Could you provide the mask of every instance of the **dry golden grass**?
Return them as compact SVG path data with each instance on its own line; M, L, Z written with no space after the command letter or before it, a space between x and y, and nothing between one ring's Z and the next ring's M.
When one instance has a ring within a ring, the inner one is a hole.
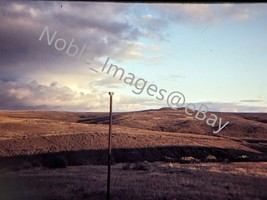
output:
M0 156L7 156L25 154L31 154L49 152L67 151L74 150L105 149L108 129L107 123L108 119L107 113L82 113L60 112L38 111L2 111L0 114ZM181 110L176 111L172 110L165 109L157 111L147 111L127 113L114 113L113 140L113 148L139 148L161 146L197 146L214 147L241 150L253 152L258 152L257 149L250 148L245 139L249 138L242 133L244 137L237 137L240 133L236 133L228 137L220 137L210 134L201 134L207 127L203 121L199 128L199 123L185 115ZM253 133L250 138L255 139L253 135L258 134L257 138L264 139L266 134L266 124L262 122L253 122L250 123L261 123L260 128L265 131L261 133ZM244 119L238 115L230 114L230 119L237 118L243 120L242 124L246 124L248 120ZM194 130L200 132L189 131L185 132L181 131L175 132L180 126L189 130ZM157 129L164 126L172 128L169 132L165 130L161 131ZM266 116L262 114L259 118L262 120ZM234 127L236 121L231 121ZM184 121L181 126L181 121Z
M199 199L266 199L267 169L266 162L227 163L228 159L248 158L252 161L260 160L266 161L267 127L267 114L240 114L222 113L218 114L226 121L230 121L230 125L219 134L214 135L211 128L202 122L185 115L183 110L160 109L147 111L126 113L114 113L114 122L112 138L114 164L112 168L112 199L144 199L163 200L188 199L192 200ZM0 111L0 199L25 200L48 200L105 199L106 193L106 166L97 165L77 166L77 165L106 163L106 156L108 125L108 113L83 113L36 111ZM55 161L63 161L63 169L48 169L44 167ZM208 161L211 163L197 163L181 164L177 161L189 162ZM166 160L164 162L141 162L145 160L156 161ZM121 162L134 162L129 165ZM38 155L41 153L50 153L43 155ZM140 163L134 164L137 160Z
M145 164L150 166L150 170L145 171L132 169L126 170L122 170L122 164L112 165L111 186L111 199L115 200L133 200L137 199L144 200L157 200L161 199L172 200L188 199L192 200L205 199L214 199L218 200L233 199L243 200L252 199L266 199L267 195L266 188L267 181L266 176L266 163L259 163L249 166L255 170L246 173L247 163L218 164L214 163L205 164L175 164L171 167L163 163L158 162L154 163L150 163L146 162ZM69 167L65 169L59 169L51 170L39 168L17 171L2 171L0 174L0 194L2 198L7 199L33 200L37 199L42 200L83 200L87 199L94 200L106 199L106 175L107 167L89 165L83 166Z

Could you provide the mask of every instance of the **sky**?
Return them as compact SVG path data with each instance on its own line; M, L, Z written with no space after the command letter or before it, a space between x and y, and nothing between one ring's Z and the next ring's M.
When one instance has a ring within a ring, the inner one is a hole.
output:
M127 111L153 109L170 106L170 99L174 104L178 97L172 98L171 94L182 94L184 102L183 107L192 102L197 108L204 103L210 111L233 112L267 112L267 61L266 57L267 47L267 4L188 4L138 3L68 2L0 1L0 110L47 110L70 111L108 111L109 99L108 92L113 91L114 111ZM107 67L102 71L104 64L108 59ZM131 84L124 79L131 77ZM115 66L120 68L115 75ZM121 69L125 73L120 77ZM106 72L111 65L110 73Z

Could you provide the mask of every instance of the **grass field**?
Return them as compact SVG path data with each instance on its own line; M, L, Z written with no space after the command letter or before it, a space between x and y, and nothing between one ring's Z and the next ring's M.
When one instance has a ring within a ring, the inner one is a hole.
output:
M125 169L124 164L117 164L112 166L111 185L111 199L168 199L172 200L177 199L219 199L223 200L228 199L266 199L267 195L266 187L267 183L267 162L253 163L233 163L229 164L213 163L191 164L165 163L157 162L151 163L132 163L129 169ZM9 200L13 199L28 200L45 199L47 200L106 199L106 177L107 167L100 165L88 165L82 166L69 167L62 169L52 169L41 168L27 169L16 171L2 171L0 178L0 192L2 199Z

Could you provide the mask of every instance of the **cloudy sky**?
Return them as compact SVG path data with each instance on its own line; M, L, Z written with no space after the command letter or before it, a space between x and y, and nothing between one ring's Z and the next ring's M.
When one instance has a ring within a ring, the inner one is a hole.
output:
M205 104L212 111L251 112L267 112L267 61L266 57L267 47L267 4L154 4L67 2L0 1L0 110L56 110L79 111L108 111L109 90L115 92L114 101L114 111L123 111L167 107L167 96L173 91L178 91L184 95L186 103ZM100 71L108 57L110 63L124 69L125 75L120 81L119 76ZM124 79L130 73L134 79L132 85L125 83ZM77 47L69 48L69 55L67 51L71 43ZM158 98L161 89L164 98ZM146 89L152 84L150 92Z

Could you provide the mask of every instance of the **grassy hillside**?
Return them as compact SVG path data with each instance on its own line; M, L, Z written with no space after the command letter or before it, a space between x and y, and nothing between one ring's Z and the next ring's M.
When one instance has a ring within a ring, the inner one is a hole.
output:
M113 124L112 144L114 149L139 149L165 147L173 147L180 149L177 155L183 154L184 149L191 147L199 148L204 146L206 149L222 149L254 154L258 154L261 160L265 156L266 152L267 119L267 114L261 114L253 113L249 114L217 113L217 114L230 121L230 125L216 135L213 134L210 126L185 114L183 110L162 109L158 110L151 110L136 112L114 113ZM102 150L107 148L108 118L108 113L81 113L61 112L39 111L1 111L0 116L0 156L30 155L34 154L67 151L94 150Z
M215 113L231 123L223 131L216 135L212 134L212 128L205 123L186 115L183 110L166 109L151 110L136 112L114 113L112 140L112 199L162 199L267 199L266 189L267 133L266 122L267 114L257 113ZM83 113L36 111L0 111L0 199L25 200L36 199L45 200L106 199L106 174L108 126L108 113Z

